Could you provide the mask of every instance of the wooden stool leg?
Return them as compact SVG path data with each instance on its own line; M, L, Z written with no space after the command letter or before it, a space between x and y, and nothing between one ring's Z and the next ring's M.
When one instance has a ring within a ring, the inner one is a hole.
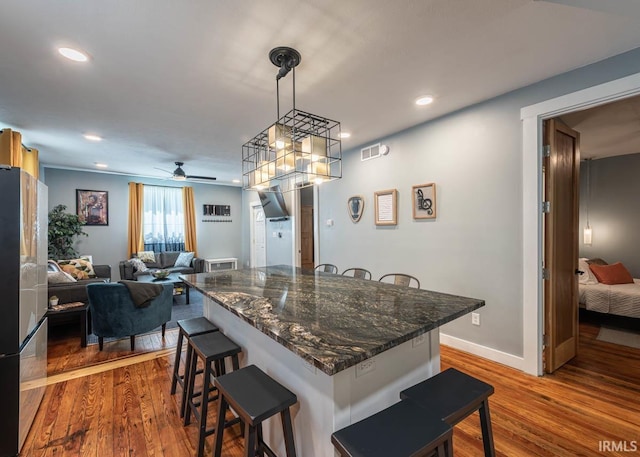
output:
M255 457L256 443L256 427L249 425L251 424L246 424L245 431L245 457Z
M495 457L495 451L494 447L491 423L488 399L485 399L479 409L481 426L482 430L483 442L485 457Z
M257 432L256 455L259 457L264 457L264 450L263 441L264 443L263 436L262 423L259 423L256 427Z
M295 449L293 432L292 427L291 417L289 407L281 412L281 416L283 427L284 439L287 457L296 457L296 453Z
M188 371L188 388L183 390L183 402L184 400L182 411L183 409L184 425L186 426L190 424L191 409L192 399L194 392L195 379L196 375L197 357L191 354Z
M204 456L204 452L206 433L206 427L208 408L208 400L210 388L211 367L211 363L205 363L201 404L201 408L199 424L199 432L198 457ZM224 427L224 420L221 428L219 425L218 430Z
M174 371L171 388L171 395L175 395L177 386L177 382L179 375L179 367L181 358L181 354L183 339L183 334L180 330L177 342L176 351L176 355L174 361ZM186 376L183 376L183 391L186 385ZM185 367L185 373L186 371L186 365Z
M224 425L222 426L216 425L217 429L215 434L214 449L213 453L214 457L221 457L221 452L223 439ZM218 403L218 407L217 420L216 424L224 424L225 420L226 413L227 407L227 402L221 394Z
M187 349L185 365L185 371L183 376L184 386L182 394L182 399L180 407L180 417L184 418L186 414L188 407L188 402L190 398L188 392L187 381L191 387L191 394L193 394L193 388L191 378L191 371L192 359L198 359L193 357L193 349L187 341ZM195 370L193 378L195 379Z

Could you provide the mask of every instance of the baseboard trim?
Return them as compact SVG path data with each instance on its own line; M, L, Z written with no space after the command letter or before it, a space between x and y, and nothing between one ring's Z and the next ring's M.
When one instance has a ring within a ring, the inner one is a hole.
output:
M524 358L516 356L491 348L448 335L440 333L440 343L447 346L487 359L513 368L524 372Z

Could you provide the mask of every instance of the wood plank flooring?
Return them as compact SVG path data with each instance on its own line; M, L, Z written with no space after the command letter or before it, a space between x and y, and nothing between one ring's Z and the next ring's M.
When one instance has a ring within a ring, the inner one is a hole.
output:
M50 371L58 381L49 385L21 456L96 456L140 456L173 457L194 456L198 430L194 423L184 428L178 416L177 397L169 394L173 355L165 352L156 357L148 352L154 349L168 351L175 343L175 331L163 341L153 337L144 343L140 339L140 355L133 357L116 342L100 354L94 346L81 350L77 341L68 344L62 340L50 345ZM498 364L442 346L442 368L455 367L492 384L496 389L490 403L496 452L497 456L616 456L640 455L640 452L599 452L599 440L640 442L640 350L597 341L597 324L581 324L580 355L557 373L540 378L530 376ZM454 437L455 456L460 457L483 455L478 416L476 412L456 427ZM226 430L223 456L242 457L243 447L238 425ZM206 456L211 455L213 436L207 439Z

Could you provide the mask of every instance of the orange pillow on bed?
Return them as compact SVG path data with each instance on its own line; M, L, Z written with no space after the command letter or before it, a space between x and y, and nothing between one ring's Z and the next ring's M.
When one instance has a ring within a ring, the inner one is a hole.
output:
M623 264L619 262L609 265L601 265L591 264L589 267L600 283L611 285L634 283L633 278L629 272Z

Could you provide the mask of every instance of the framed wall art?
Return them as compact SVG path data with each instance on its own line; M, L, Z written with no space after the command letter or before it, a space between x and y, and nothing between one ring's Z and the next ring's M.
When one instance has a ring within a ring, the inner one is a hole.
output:
M76 213L81 221L87 225L106 226L108 225L108 191L102 191L86 190L76 189Z
M347 203L348 205L348 211L350 218L352 222L357 223L361 219L364 209L364 197L357 195L349 198Z
M428 183L426 184L416 185L412 187L412 195L413 217L415 219L432 219L436 218L436 183Z
M397 225L397 189L390 189L392 190L387 190L375 192L374 196L375 210L375 224L383 226L388 225Z

